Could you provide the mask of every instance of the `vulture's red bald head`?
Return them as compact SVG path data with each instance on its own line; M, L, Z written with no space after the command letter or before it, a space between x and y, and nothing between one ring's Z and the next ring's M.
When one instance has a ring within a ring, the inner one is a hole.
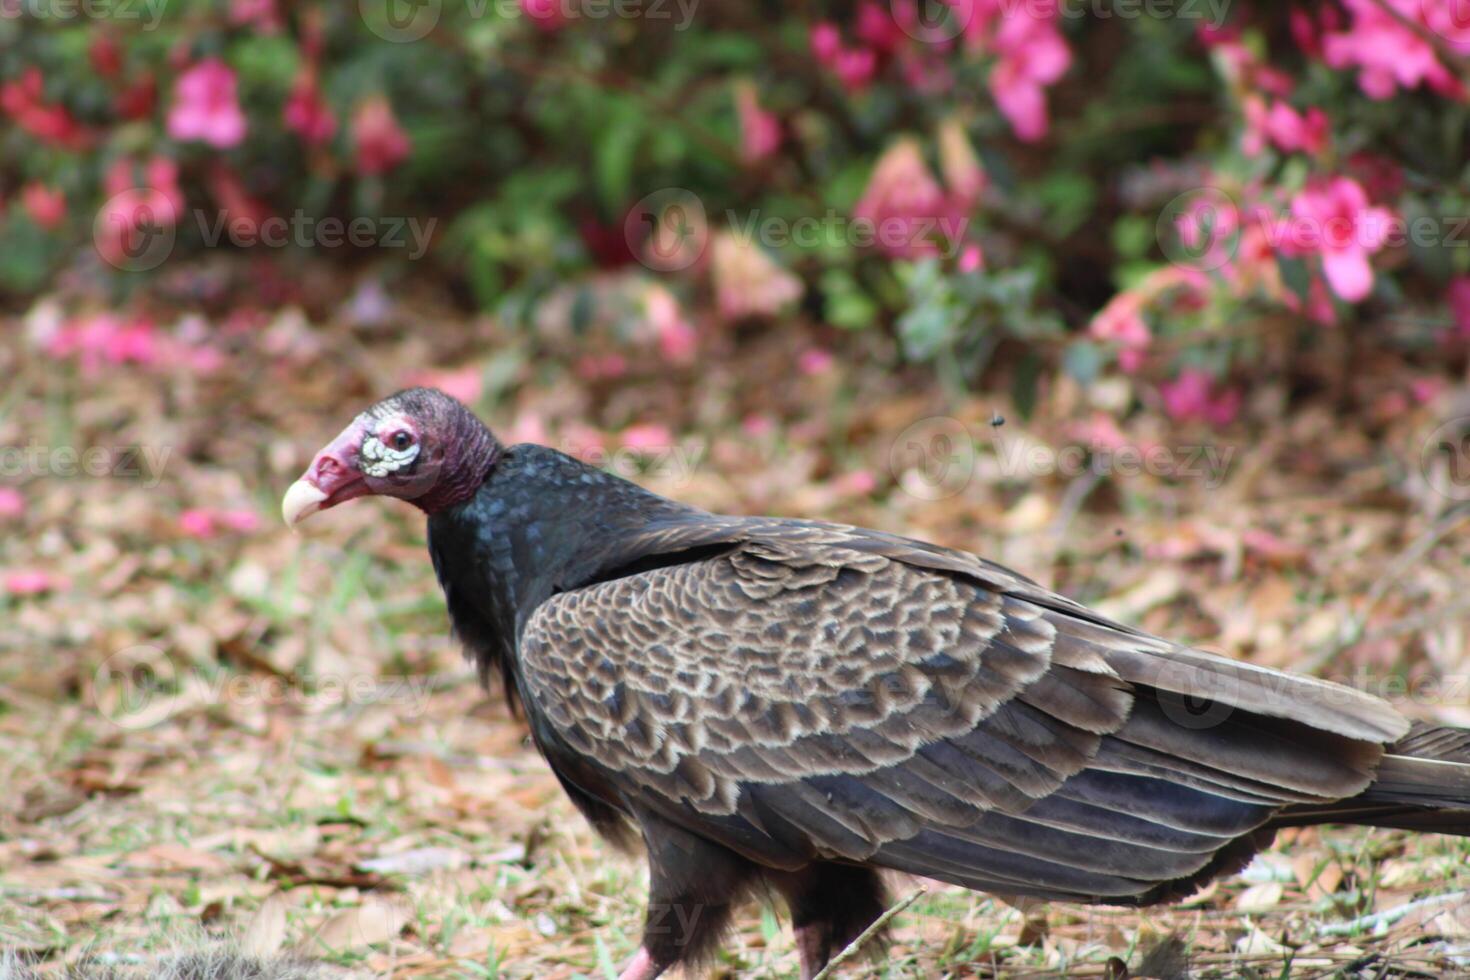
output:
M282 502L283 519L292 527L313 513L361 496L374 495L398 497L431 514L473 496L498 457L499 446L488 428L461 403L437 389L416 388L398 392L363 411L333 440L317 454L303 476L289 488Z

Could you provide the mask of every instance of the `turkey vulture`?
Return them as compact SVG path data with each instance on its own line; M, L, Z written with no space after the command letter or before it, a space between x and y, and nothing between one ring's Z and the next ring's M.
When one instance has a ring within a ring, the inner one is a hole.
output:
M621 977L643 980L711 953L740 898L773 891L788 904L806 979L884 912L883 868L1009 896L1133 906L1183 898L1216 876L1237 871L1283 827L1335 822L1470 835L1470 731L1411 725L1388 702L1347 687L1227 660L1125 627L978 556L878 531L815 521L716 515L663 497L541 445L503 446L466 407L441 392L417 387L368 408L319 454L282 500L287 524L359 495L402 497L428 514L428 546L455 631L485 676L496 670L524 710L534 741L574 803L600 833L620 843L641 836L652 872L643 944Z

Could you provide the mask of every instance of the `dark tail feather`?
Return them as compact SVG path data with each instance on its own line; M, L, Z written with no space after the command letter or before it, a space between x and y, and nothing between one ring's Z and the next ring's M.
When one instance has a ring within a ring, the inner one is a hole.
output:
M1278 826L1302 826L1326 823L1339 823L1470 836L1470 729L1439 727L1416 723L1406 736L1388 748L1378 768L1373 783L1358 796L1331 804L1295 806L1282 811L1273 823Z

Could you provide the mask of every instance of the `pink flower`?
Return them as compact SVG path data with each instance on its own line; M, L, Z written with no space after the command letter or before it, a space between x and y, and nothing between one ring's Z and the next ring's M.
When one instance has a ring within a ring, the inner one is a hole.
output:
M780 122L774 114L761 108L755 87L747 82L736 85L735 100L741 135L741 158L748 164L757 163L774 154L780 145L782 137Z
M1302 152L1318 154L1326 147L1329 127L1326 115L1318 107L1310 107L1304 115L1284 101L1278 99L1267 108L1265 100L1257 96L1247 96L1244 105L1247 129L1242 142L1243 152L1250 156L1258 155L1269 141L1285 153Z
M362 101L355 110L352 123L352 132L359 173L370 175L381 174L390 170L408 156L411 148L410 140L399 125L387 99L382 96L374 96Z
M670 448L674 443L674 437L667 427L654 423L632 425L621 433L620 441L625 448L642 452L653 451Z
M1359 302L1372 290L1373 274L1368 256L1384 247L1391 229L1392 214L1386 209L1369 205L1366 193L1356 181L1340 176L1311 183L1294 197L1291 206L1289 242L1284 247L1302 252L1317 251L1322 255L1323 272L1334 293L1348 302Z
M865 48L842 49L833 60L832 69L845 88L852 92L860 91L870 83L876 73L877 65L877 57L873 50Z
M62 105L48 105L43 102L43 78L39 68L26 68L19 78L0 85L0 109L12 116L19 128L48 144L65 149L79 149L90 143L90 136Z
M1071 53L1046 11L1032 11L1029 6L1004 18L994 40L1000 59L990 74L989 84L997 105L1010 123L1018 138L1030 142L1046 136L1048 125L1044 88L1060 79L1070 65Z
M1458 330L1462 337L1470 338L1470 276L1460 276L1452 281L1447 289L1446 298L1448 305L1453 316Z
M823 21L813 25L810 32L810 46L814 57L825 67L832 68L843 48L841 35L836 25L830 22Z
M259 529L261 525L260 516L253 510L236 509L217 513L217 518L221 524L233 531L243 534L251 533Z
M471 365L457 370L417 372L409 378L410 382L415 385L437 388L460 401L471 405L478 402L483 392L483 369L477 365Z
M259 515L250 509L224 510L205 508L197 508L184 511L179 518L179 529L187 536L203 540L212 539L223 529L243 534L254 532L260 527Z
M752 413L743 419L741 425L742 431L747 435L753 438L761 438L772 434L776 428L775 420L768 414Z
M167 117L167 131L171 137L181 140L199 140L221 149L233 147L243 140L247 127L246 119L238 103L236 74L224 62L216 58L210 58L202 61L182 74L176 81L173 104Z
M275 0L230 0L229 19L230 23L239 26L251 25L261 34L270 35L278 33L282 25L281 18L275 4Z
M1215 394L1213 379L1209 373L1196 368L1185 368L1174 381L1159 385L1166 413L1176 421L1204 421L1218 427L1228 425L1238 414L1242 397L1237 389Z
M10 487L0 487L0 518L10 519L21 516L25 509L25 502L23 497L17 489Z
M831 352L823 348L811 347L802 352L799 356L797 366L800 372L807 375L816 375L824 373L831 369L834 362L834 358Z
M1329 66L1340 69L1357 67L1359 87L1371 98L1382 100L1392 97L1397 86L1410 90L1424 83L1442 94L1458 94L1461 85L1439 61L1433 45L1408 25L1417 25L1431 38L1438 31L1425 18L1425 9L1435 5L1426 0L1341 0L1352 15L1347 31L1325 33L1322 37L1323 57Z
M108 313L101 313L79 319L65 325L48 338L45 344L45 353L56 358L77 357L85 374L94 374L102 364L119 365L129 363L148 365L157 363L161 359L162 347L151 322L146 320L126 320Z
M519 0L520 7L524 15L531 19L540 29L547 31L554 31L562 27L566 22L566 17L559 0Z
M1119 364L1125 372L1132 373L1142 366L1143 356L1152 339L1151 333L1142 316L1142 298L1137 292L1123 291L1113 297L1093 318L1088 329L1089 334L1098 340L1115 344L1119 350Z
M891 55L907 42L908 37L890 10L890 4L885 3L881 6L871 0L864 0L858 7L854 28L855 36L880 54Z
M853 209L853 218L871 224L875 246L893 258L916 258L939 254L941 242L935 240L937 231L952 240L964 234L964 201L946 194L926 163L918 143L904 137L888 149L878 161L861 198Z
M774 316L801 298L804 288L801 280L774 260L756 243L731 231L719 231L712 237L710 266L718 310L725 321L730 322L753 316Z
M58 189L51 189L38 182L32 182L25 185L21 191L22 204L32 221L39 227L46 230L53 230L60 226L66 215L66 196Z
M967 243L961 251L957 265L957 270L962 273L973 273L984 269L984 257L980 246L975 243Z
M69 583L67 579L41 570L28 569L9 572L4 579L4 587L6 592L14 596L31 596L66 588Z
M697 346L698 340L696 332L685 316L677 300L669 290L659 285L653 285L644 294L645 315L656 334L661 355L670 363L685 364L692 362Z
M184 200L177 183L177 165L166 157L155 157L145 166L144 186L136 186L133 162L125 158L118 159L104 177L104 190L109 195L94 226L94 243L102 257L111 264L121 267L136 254L137 236L140 232L152 234L151 229L173 227L183 211Z
M179 518L179 528L185 535L198 539L210 539L216 534L215 518L213 512L205 509L190 509L183 512Z
M291 91L283 110L283 122L288 129L294 132L309 146L321 145L331 139L335 134L337 126L336 118L322 96L314 68L307 67L302 69L293 83Z
M834 490L843 495L860 497L872 494L878 484L877 477L869 470L857 470L839 476L834 482Z

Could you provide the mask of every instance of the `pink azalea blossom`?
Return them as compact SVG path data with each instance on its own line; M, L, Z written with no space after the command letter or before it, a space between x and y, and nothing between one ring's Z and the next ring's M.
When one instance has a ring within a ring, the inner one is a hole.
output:
M410 377L410 382L415 385L436 388L467 404L473 404L479 401L483 392L483 368L477 365L472 365L453 370L417 372Z
M158 363L161 353L161 347L152 322L145 320L128 320L109 313L101 313L80 318L64 325L48 338L45 345L46 354L56 358L77 358L85 374L94 374L103 364L118 365L130 363L148 365Z
M1425 20L1425 9L1437 6L1433 0L1341 0L1352 16L1347 30L1325 33L1321 40L1324 59L1329 66L1340 69L1357 68L1359 87L1371 98L1381 100L1391 98L1397 88L1412 89L1425 84L1441 94L1459 94L1460 85L1451 72L1440 63L1432 43L1414 28L1418 25L1429 38L1434 36L1436 28Z
M1460 276L1453 280L1447 290L1446 299L1456 324L1458 331L1462 337L1470 338L1470 276Z
M519 0L522 13L534 22L538 28L550 32L558 29L565 25L567 18L559 0Z
M94 243L102 257L111 264L122 267L134 254L135 236L146 229L172 227L183 213L184 199L177 183L177 164L162 156L151 159L144 169L143 185L139 187L134 175L134 163L126 158L118 159L104 177L104 191L109 195L94 225Z
M53 575L45 571L33 569L25 569L8 572L4 578L4 590L12 596L31 596L64 589L70 584L65 577Z
M975 243L967 243L961 251L957 264L957 270L961 273L973 273L983 270L985 266L983 253L980 246Z
M843 474L833 481L834 490L843 495L859 497L871 495L877 487L878 483L876 476L870 470L858 470Z
M858 92L865 88L874 78L877 68L877 56L873 50L866 48L855 48L840 50L833 60L832 68L841 83L851 92Z
M47 144L64 149L81 149L91 142L91 136L71 115L65 107L59 104L46 104L43 100L43 77L39 68L31 67L24 70L19 78L0 85L0 110L11 116L19 128Z
M362 101L355 110L352 123L352 134L359 172L368 175L382 174L392 169L408 156L412 146L409 138L399 125L388 100L382 96L374 96Z
M870 0L864 0L858 6L853 32L857 38L880 54L890 55L906 44L909 38L896 18L890 4L886 2L881 5Z
M262 526L259 514L253 510L237 509L217 512L217 518L222 525L237 533L246 534L256 531Z
M752 84L747 82L736 85L735 100L741 135L741 159L748 164L758 163L774 154L780 145L782 137L780 122L774 114L761 108L756 89Z
M1373 274L1368 257L1384 247L1391 229L1393 216L1387 209L1370 205L1363 187L1350 178L1340 176L1311 183L1293 198L1283 250L1298 254L1320 252L1324 274L1334 293L1348 302L1359 302L1372 290Z
M1210 373L1194 368L1185 368L1174 381L1161 384L1159 389L1166 413L1176 421L1204 421L1218 427L1227 425L1235 419L1241 406L1241 396L1239 390L1233 389L1217 393Z
M213 537L216 532L214 513L205 509L190 509L183 512L179 518L179 528L187 536L199 539L207 539Z
M646 423L631 426L623 430L620 436L621 444L627 449L643 452L649 452L670 448L674 443L674 438L668 427L655 423Z
M807 375L816 375L824 373L831 369L835 359L831 352L823 348L811 347L802 352L798 357L797 366L800 372Z
M753 316L774 316L800 299L804 291L803 283L799 278L776 262L759 244L729 231L719 231L712 237L710 266L718 312L725 321L730 322Z
M775 420L769 415L761 413L752 413L743 419L741 425L742 431L747 435L753 438L761 438L772 434L776 428Z
M48 187L38 182L32 182L25 185L21 191L22 204L32 221L39 227L46 230L54 230L64 221L66 213L66 198L62 191Z
M876 247L893 258L916 258L939 254L941 242L936 240L936 233L953 240L963 235L966 202L958 197L947 194L927 165L917 141L904 137L888 149L877 163L862 196L853 209L853 218L871 225Z
M1278 99L1267 107L1266 101L1258 96L1247 96L1244 105L1247 127L1242 142L1242 150L1249 156L1259 155L1269 142L1285 153L1302 152L1317 155L1326 147L1329 127L1326 115L1318 107L1311 107L1302 114L1286 102Z
M259 515L250 509L224 510L209 508L186 509L179 517L179 529L187 536L203 540L211 539L223 530L246 534L256 531L261 525Z
M282 26L281 17L274 0L230 0L229 19L232 24L239 26L251 26L259 33L269 35L278 34Z
M25 501L20 491L12 487L0 487L0 518L11 519L21 516L25 509Z
M989 84L998 107L1008 120L1019 139L1030 142L1044 138L1049 127L1044 89L1059 80L1070 65L1071 53L1047 12L1027 6L1004 17L994 39L994 46L1001 58L991 72Z
M836 25L825 21L813 25L810 32L810 46L814 57L825 67L832 68L843 47L842 37Z
M694 327L690 324L674 295L668 289L654 284L644 294L645 314L657 337L659 350L664 359L674 364L686 364L692 362L697 348L698 340Z
M1445 380L1439 377L1428 376L1415 379L1410 384L1410 394L1414 401L1420 404L1428 404L1434 401L1447 387Z
M321 94L315 69L308 67L302 69L293 83L291 91L283 110L283 121L287 129L296 133L307 146L318 146L330 140L336 134L337 120Z
M199 140L221 149L233 147L243 141L247 128L246 119L238 103L236 74L223 62L215 57L200 62L180 75L175 86L174 101L167 118L167 130L170 136L179 140Z
M1135 291L1122 291L1113 297L1093 318L1087 331L1094 339L1117 345L1120 368L1131 374L1142 366L1144 353L1152 341L1152 335L1142 315L1143 297Z

